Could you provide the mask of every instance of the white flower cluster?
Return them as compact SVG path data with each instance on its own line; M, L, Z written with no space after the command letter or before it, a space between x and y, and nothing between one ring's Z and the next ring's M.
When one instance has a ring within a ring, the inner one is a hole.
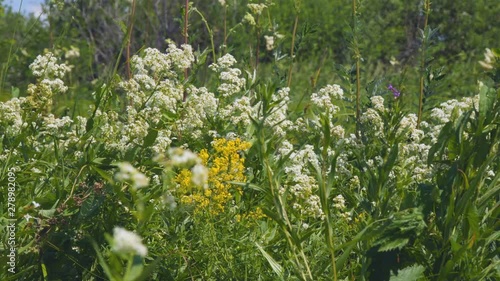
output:
M187 89L188 97L186 101L183 105L181 116L175 123L178 130L182 132L183 135L189 135L194 138L201 138L202 131L208 124L207 120L212 119L216 116L217 113L218 99L204 87L198 88L192 86Z
M63 130L60 129L62 129L69 126L73 121L69 116L65 116L61 118L55 118L54 114L50 114L47 116L43 117L43 127L46 131L48 133L55 136L63 136L59 134L58 133Z
M365 125L368 132L372 132L376 136L380 137L383 135L384 123L382 119L377 110L376 110L372 108L368 108L365 112L363 112L360 118L360 122Z
M144 174L140 172L129 163L125 162L120 162L122 163L117 163L118 168L119 166L119 170L120 171L115 174L116 181L117 180L121 182L126 182L131 184L134 189L145 187L149 185L149 180Z
M287 130L293 127L293 123L288 117L288 104L290 99L289 94L290 88L286 87L278 90L275 95L272 96L272 101L275 105L270 113L267 117L264 122L265 125L273 129L274 134L281 137L285 136Z
M243 96L235 100L232 104L231 104L222 109L220 113L221 117L225 118L229 118L234 125L242 124L243 126L247 126L251 124L251 119L249 117L256 118L256 114L257 110L251 103L251 99L247 96Z
M44 55L38 55L34 62L29 66L34 76L38 78L47 78L52 79L59 78L63 78L65 74L71 70L66 64L57 64L58 60L54 54L49 52Z
M339 107L333 104L332 99L336 99L339 100L343 98L343 92L342 88L338 85L334 84L335 85L328 85L317 92L319 93L313 93L311 96L311 102L320 110L326 112L331 115L336 114L339 109Z
M333 207L341 211L345 209L346 208L345 201L344 197L340 194L333 198L334 205L333 206Z
M398 134L402 134L406 133L411 140L418 143L419 142L423 139L424 135L424 131L419 129L417 129L417 122L418 118L417 115L412 113L407 115L402 118L400 122L400 126L398 129Z
M447 101L440 104L441 107L433 108L431 112L431 117L440 123L444 124L450 121L455 121L458 117L462 115L462 113L469 110L473 108L478 109L479 96L475 95L477 96L471 97L467 97L463 98L459 101L452 99Z
M293 208L298 211L301 215L315 218L324 219L324 214L321 208L320 200L319 196L315 194L318 188L315 178L311 176L312 173L308 165L310 164L317 169L319 169L319 161L312 145L306 145L304 149L292 152L289 157L289 161L285 167L285 173L287 177L286 185L283 188L282 194L286 189L292 197ZM279 153L285 153L279 156L284 158L290 150L291 144L287 143L279 150Z
M194 57L191 45L185 44L181 44L181 49L177 48L175 44L169 44L167 51L167 58L171 61L173 65L179 69L185 69L189 68L194 61Z
M248 13L246 13L242 20L243 23L247 23L252 26L255 26L256 24L255 19L252 14Z
M71 59L80 57L80 52L79 48L78 48L74 46L70 46L70 49L68 50L66 50L65 55L64 55L66 59Z
M178 116L179 124L173 127L184 133L197 126L202 128L206 112L199 112L200 107L213 109L213 99L207 100L202 104L195 102L211 96L205 91L189 102L182 104L185 90L181 80L180 70L189 68L195 60L191 45L182 45L180 49L173 44L169 44L167 51L163 53L156 49L148 48L144 50L143 56L133 56L131 60L134 74L130 80L121 82L119 86L126 94L128 106L126 112L127 116L126 121L104 122L111 133L104 133L112 137L107 142L107 147L117 149L124 152L135 146L143 144L145 138L151 129L155 129L160 122L165 119L165 115L174 116L184 113L188 116ZM157 128L157 137L152 147L152 151L158 153L164 153L172 141L172 127ZM195 131L193 135L198 136L199 132ZM183 111L183 107L188 108Z
M494 52L491 49L487 48L485 50L484 57L485 57L484 61L479 61L479 63L484 69L489 70L493 69L496 56Z
M374 109L382 113L383 112L386 110L384 106L384 98L381 96L372 96L370 99L371 102Z
M176 148L169 148L166 157L159 155L156 160L162 163L166 167L175 167L190 168L191 174L191 180L195 185L200 186L204 188L208 188L208 178L209 172L208 168L203 165L198 155L186 149L178 147Z
M247 4L247 6L253 14L258 15L260 15L265 8L267 8L267 5L261 3L259 4L250 3L252 4Z
M268 51L272 51L274 48L274 42L275 40L274 36L270 36L264 35L264 38L266 42L266 50Z
M191 170L192 174L192 178L191 179L194 184L198 186L204 187L205 189L208 188L208 180L209 172L208 168L201 164L197 164L193 166Z
M177 147L178 148L171 148L168 150L168 154L167 156L169 160L168 164L174 166L192 166L196 164L200 164L201 163L201 159L194 153L188 150Z
M0 130L0 134L4 133L5 135L10 137L14 137L20 134L22 129L28 125L23 121L23 112L22 108L26 101L26 98L14 98L4 102L0 102L0 128L4 128L5 131Z
M142 244L141 237L135 233L127 230L121 227L114 227L113 232L113 243L112 250L120 254L135 254L144 257L147 255L147 247Z
M40 54L30 66L29 66L34 76L38 78L37 83L28 85L27 91L29 95L29 101L33 107L48 111L53 102L53 94L62 93L66 92L68 88L64 83L61 78L63 78L65 74L71 70L71 68L65 64L57 64L57 58L50 52L42 56Z
M227 54L222 57L218 59L216 63L210 65L209 68L218 73L221 83L218 88L218 90L222 95L224 97L229 97L241 91L241 90L245 85L246 81L245 78L241 78L241 70L236 68L230 68L237 62L231 54Z

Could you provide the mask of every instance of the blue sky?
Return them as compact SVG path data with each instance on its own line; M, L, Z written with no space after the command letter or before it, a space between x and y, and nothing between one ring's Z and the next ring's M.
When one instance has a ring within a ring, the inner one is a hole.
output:
M21 12L25 14L34 13L36 17L40 12L41 14L41 3L45 2L43 1L45 0L4 0L4 3L12 7L13 11L18 11L19 9L20 4L22 3L21 10Z

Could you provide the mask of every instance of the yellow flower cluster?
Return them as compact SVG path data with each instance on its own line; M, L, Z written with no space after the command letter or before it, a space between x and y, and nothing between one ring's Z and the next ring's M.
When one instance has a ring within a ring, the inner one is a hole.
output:
M216 215L224 211L226 204L234 198L230 191L233 186L230 182L245 182L246 178L244 174L245 168L244 163L244 159L239 153L250 148L251 144L238 138L233 140L217 139L212 143L213 153L209 154L208 150L204 149L200 151L198 156L202 160L202 164L209 168L208 179L208 188L205 189L194 185L191 180L192 175L190 170L184 169L176 176L175 181L177 184L182 204L195 204L195 211L199 211L208 209L211 214ZM241 193L241 189L236 189L236 191Z
M249 213L241 215L237 215L236 217L236 221L239 222L247 220L250 221L255 221L265 217L267 216L265 215L260 207L258 207L254 210L256 211L250 211Z

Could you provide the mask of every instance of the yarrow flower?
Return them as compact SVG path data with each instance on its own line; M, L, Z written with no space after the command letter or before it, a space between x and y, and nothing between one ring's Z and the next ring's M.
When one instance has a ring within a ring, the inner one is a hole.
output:
M400 93L401 95L400 91L399 91L395 88L391 85L393 84L389 84L388 89L389 90L393 93L394 97L395 98L396 98L400 97Z
M136 234L125 229L120 227L115 227L113 230L113 245L112 250L117 253L124 254L130 254L128 253L136 254L143 257L147 256L147 248L142 244L141 237Z

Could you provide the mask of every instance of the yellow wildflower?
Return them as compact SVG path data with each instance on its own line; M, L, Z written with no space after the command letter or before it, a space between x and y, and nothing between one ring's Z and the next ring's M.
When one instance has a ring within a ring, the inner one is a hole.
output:
M211 214L216 215L224 211L226 206L233 198L232 191L233 185L228 182L232 181L241 182L246 182L244 160L244 158L240 153L248 149L252 144L238 139L233 140L217 139L211 144L214 151L211 155L207 149L200 150L198 156L201 160L202 164L208 167L208 187L204 189L194 186L191 180L192 173L186 169L181 170L175 179L178 186L178 191L181 196L181 202L187 204L195 204L195 212L208 208ZM242 193L241 188L235 188L237 192Z

